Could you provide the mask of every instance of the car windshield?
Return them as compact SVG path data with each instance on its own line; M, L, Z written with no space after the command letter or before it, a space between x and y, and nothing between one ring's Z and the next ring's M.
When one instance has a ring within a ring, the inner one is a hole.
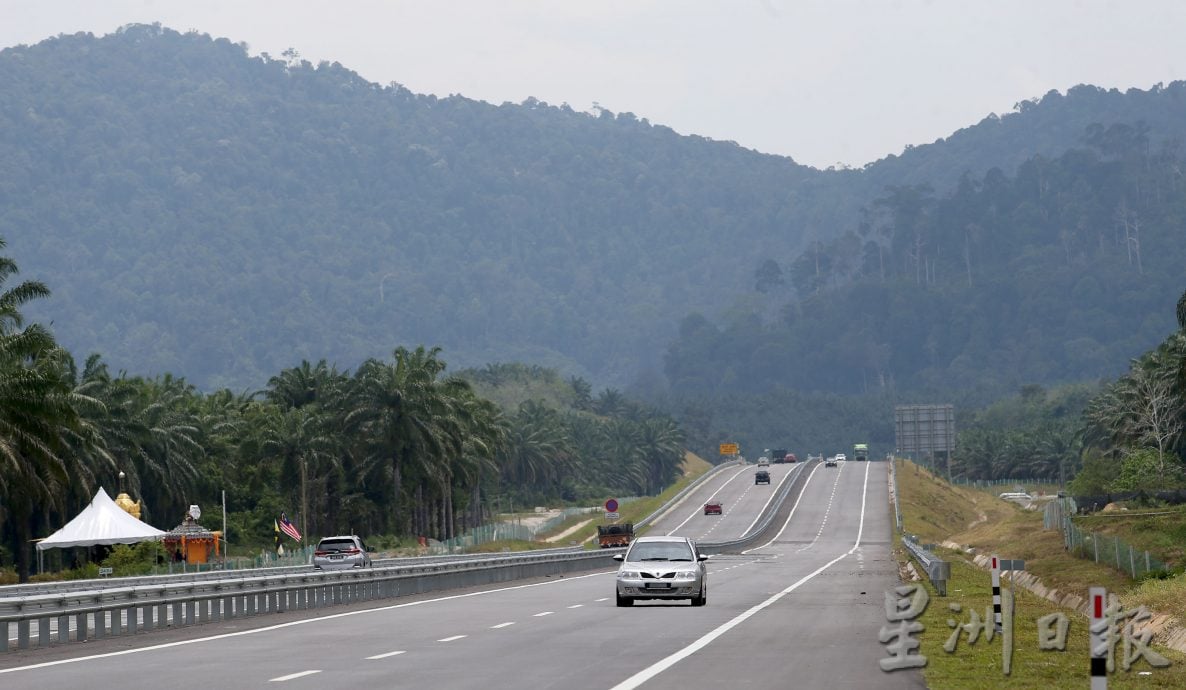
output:
M687 543L681 542L639 542L633 547L627 560L632 561L693 561L691 550Z

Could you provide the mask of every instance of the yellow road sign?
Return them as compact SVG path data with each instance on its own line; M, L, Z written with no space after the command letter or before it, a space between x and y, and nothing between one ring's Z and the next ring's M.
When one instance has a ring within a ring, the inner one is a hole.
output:
M736 443L722 443L720 446L720 455L737 455L739 452L739 445Z

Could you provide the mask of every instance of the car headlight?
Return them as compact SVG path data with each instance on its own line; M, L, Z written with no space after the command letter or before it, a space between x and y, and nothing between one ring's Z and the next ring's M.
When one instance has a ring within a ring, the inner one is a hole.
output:
M682 571L675 574L675 579L682 581L692 581L696 579L697 575L696 571Z
M620 570L617 575L618 579L640 579L642 574L638 571L624 570Z

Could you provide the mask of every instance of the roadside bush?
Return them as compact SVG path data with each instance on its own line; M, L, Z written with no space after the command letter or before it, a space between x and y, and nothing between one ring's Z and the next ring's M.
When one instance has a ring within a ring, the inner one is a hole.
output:
M1071 494L1077 496L1098 495L1110 493L1112 484L1120 474L1120 463L1097 452L1091 452L1085 457L1082 468L1068 485L1068 489Z
M164 546L158 541L146 541L131 545L118 544L113 547L111 553L100 563L104 567L112 567L114 575L121 576L143 575L150 574L155 566L165 558ZM96 566L94 576L98 577L98 566Z
M1142 448L1128 452L1121 461L1119 472L1108 488L1112 492L1124 492L1170 490L1181 488L1186 482L1181 466L1176 457L1169 455L1163 460L1159 458L1158 454L1154 449Z

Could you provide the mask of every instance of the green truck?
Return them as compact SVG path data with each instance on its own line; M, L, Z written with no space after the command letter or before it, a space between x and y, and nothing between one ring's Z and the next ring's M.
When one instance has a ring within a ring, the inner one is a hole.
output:
M868 461L868 448L867 444L855 444L853 449L854 461Z

